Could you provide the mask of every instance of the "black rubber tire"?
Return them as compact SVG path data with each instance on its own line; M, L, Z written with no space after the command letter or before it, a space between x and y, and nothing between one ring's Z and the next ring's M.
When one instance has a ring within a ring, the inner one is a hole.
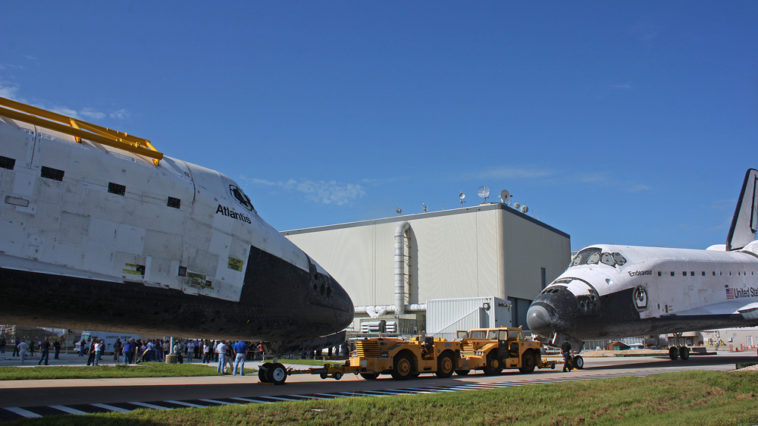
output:
M451 377L454 371L455 362L451 353L445 352L438 357L436 376L442 378L446 378Z
M259 381L262 383L269 383L269 372L271 364L269 363L265 363L267 364L261 364L259 367L258 373Z
M669 349L669 356L671 360L676 360L679 356L679 351L677 347L673 346L670 348Z
M581 355L577 355L573 357L573 364L576 369L583 369L584 365L583 357L579 356Z
M679 349L679 356L682 361L686 361L689 359L690 353L689 348L685 346L681 346Z
M460 376L467 376L470 372L470 370L455 370L455 373Z
M282 385L285 383L287 376L287 371L283 364L277 363L273 363L269 373L270 381L275 385Z
M484 368L484 373L489 376L501 374L502 370L501 364L499 360L495 356L494 350L487 355L486 360L486 364Z
M360 375L363 379L368 380L375 380L378 378L379 374L377 373L360 373Z
M522 356L522 366L519 370L520 372L525 374L532 373L536 366L536 361L534 353L530 350L527 350Z
M343 377L343 374L340 372L336 372L333 374L333 378L338 381Z
M391 373L393 379L398 380L405 380L413 377L414 371L414 367L413 362L410 356L406 353L402 353L395 356L393 364L393 369Z

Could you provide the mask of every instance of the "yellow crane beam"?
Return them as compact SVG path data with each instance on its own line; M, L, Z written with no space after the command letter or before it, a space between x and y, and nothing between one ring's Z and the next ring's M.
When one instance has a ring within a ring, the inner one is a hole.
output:
M12 100L0 96L0 115L74 136L77 143L84 139L151 158L156 166L163 157L163 153L156 150L149 140L67 116Z

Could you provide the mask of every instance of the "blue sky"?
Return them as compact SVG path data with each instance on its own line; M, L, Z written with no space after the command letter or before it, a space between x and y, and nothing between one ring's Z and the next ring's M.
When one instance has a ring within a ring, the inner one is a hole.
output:
M432 211L456 207L460 191L467 193L467 205L477 204L476 188L486 183L495 195L505 187L538 218L570 234L574 250L596 242L701 248L724 241L746 168L758 166L758 3L753 1L707 2L577 2L443 1L163 2L36 2L4 0L0 17L0 95L76 115L83 119L148 138L165 154L222 171L241 183L266 221L282 230L393 216L396 208L416 214L425 202Z

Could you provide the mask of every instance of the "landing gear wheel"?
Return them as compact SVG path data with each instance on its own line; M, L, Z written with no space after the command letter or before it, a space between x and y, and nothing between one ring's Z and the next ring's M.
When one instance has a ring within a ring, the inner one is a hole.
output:
M375 380L378 378L379 374L377 373L360 373L361 377L366 380Z
M403 353L398 355L394 359L394 366L393 370L391 374L394 380L405 380L411 377L414 372L413 363L410 357L406 354Z
M494 350L487 355L486 364L484 370L485 375L499 375L502 370L499 360L495 356Z
M455 370L455 373L460 376L467 376L469 374L470 370Z
M676 360L679 356L679 351L677 347L671 347L669 350L669 356L671 360Z
M266 364L261 364L259 367L258 373L259 381L262 383L270 383L270 367L273 365L269 363L264 363Z
M573 357L573 364L576 369L583 369L584 365L583 357L577 355Z
M534 371L536 364L534 353L530 350L524 353L522 357L522 367L518 370L522 373L531 373Z
M282 364L278 363L273 363L269 375L272 383L276 385L282 385L285 383L287 376L287 370Z
M438 358L437 369L436 373L437 377L446 378L451 377L454 371L455 363L451 354L449 353L444 353Z
M690 356L689 349L689 348L685 346L681 346L679 349L679 356L682 361L685 361L689 359L689 354Z

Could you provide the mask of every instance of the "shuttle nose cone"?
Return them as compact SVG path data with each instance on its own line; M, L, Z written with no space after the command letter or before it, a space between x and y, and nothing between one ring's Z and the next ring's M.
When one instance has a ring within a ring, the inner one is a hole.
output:
M543 306L537 305L533 305L528 308L526 321L530 330L542 335L548 335L552 333L551 327L552 323L551 315L549 313Z

